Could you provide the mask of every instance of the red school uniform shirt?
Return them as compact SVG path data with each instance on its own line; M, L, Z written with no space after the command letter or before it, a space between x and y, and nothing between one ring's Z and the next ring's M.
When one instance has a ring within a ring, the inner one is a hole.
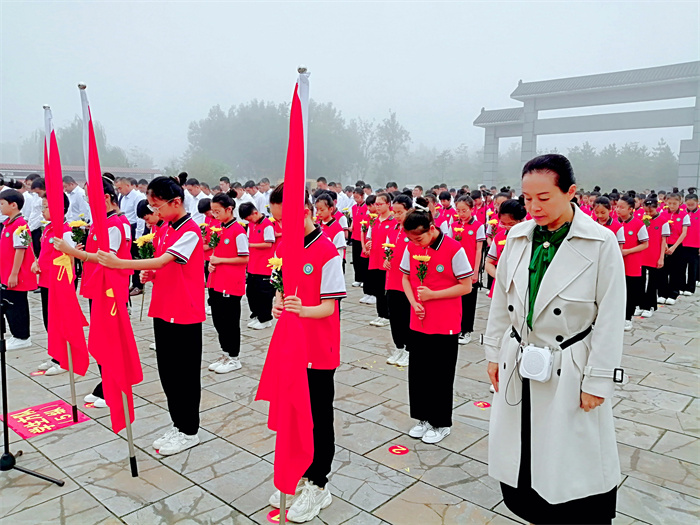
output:
M356 205L351 208L352 214L352 228L351 239L357 241L361 241L361 221L368 221L368 215L367 206L363 203L360 205Z
M394 228L388 235L386 242L396 245L393 249L393 256L391 261L391 267L386 274L386 290L404 291L402 282L403 280L403 274L401 271L400 266L405 250L410 242L403 227L397 223Z
M114 211L110 211L107 214L106 226L107 225L110 252L116 254L118 258L123 259L130 260L131 256L130 225L128 225L129 231L129 237L126 236L126 226L120 216ZM80 294L84 297L90 299L94 299L102 290L96 288L96 284L92 283L91 278L99 264L95 262L96 257L92 257L90 262L84 262L83 265ZM96 254L98 250L97 236L95 230L94 222L90 227L85 243L85 251L90 254ZM119 285L129 287L129 279L133 272L132 270L123 270L119 272Z
M318 227L304 238L303 270L296 293L304 306L319 306L324 299L334 299L334 312L329 316L321 319L299 318L305 331L307 344L308 368L317 369L336 369L340 364L340 319L337 300L346 297L346 291L341 259L336 248Z
M667 240L669 248L675 244L682 233L683 227L691 227L691 221L687 213L680 209L673 213L667 210L664 213L665 218L670 228L670 235Z
M50 223L45 227L41 237L41 247L39 256L37 262L40 270L38 282L39 286L45 288L49 287L53 262L55 259L63 254L53 247L54 238L59 236L71 246L75 245L72 239L72 230L66 221L64 222L62 232L54 232L53 223Z
M269 259L274 256L275 250L275 239L273 223L267 218L264 217L256 223L248 223L249 228L248 232L249 244L262 243L272 243L272 246L268 248L256 248L250 247L250 254L248 266L248 273L258 275L270 276L272 270L269 266Z
M320 226L323 234L331 241L343 258L345 258L345 250L346 246L344 229L338 220L333 218L327 223L323 223L321 220Z
M484 225L477 220L473 215L467 223L457 222L453 223L449 236L456 240L464 249L468 259L471 268L475 268L477 263L476 256L477 244L486 240ZM463 231L457 231L461 229Z
M436 226L441 230L443 234L449 234L452 224L459 219L458 213L454 208L450 206L450 207L441 209L438 216L434 220Z
M693 212L686 212L690 225L688 228L686 237L682 243L683 246L691 248L700 248L700 214L697 207Z
M621 223L621 227L616 234L617 238L623 249L630 249L650 240L646 227L640 219L633 217L626 221ZM645 249L641 251L624 256L625 276L640 277L642 274L641 269L644 258Z
M211 234L213 233L211 230L212 227L221 227L221 222L213 217L205 216L203 242L203 246L208 245L211 239ZM209 261L212 254L212 250L205 250L204 253L205 261ZM201 231L201 225L200 228Z
M482 206L478 208L475 208L472 213L477 219L477 220L483 224L487 223L487 206L482 204Z
M417 287L422 285L432 290L441 290L454 286L461 280L471 277L473 272L465 252L460 243L440 233L435 241L427 248L419 247L412 243L405 250L401 263L401 271L409 276L414 296L417 300ZM461 297L434 299L422 303L425 309L425 315L422 321L417 317L413 308L411 308L410 326L412 330L427 334L439 334L450 335L459 334L461 329L462 306ZM418 278L418 268L421 263L413 258L414 255L429 255L430 259L426 264L428 268L425 278L422 284Z
M180 219L162 226L165 230L154 257L168 253L174 256L175 260L168 263L162 268L155 271L151 303L148 316L176 324L193 324L205 322L204 259L201 230L188 213Z
M373 226L367 233L368 239L373 242L370 249L369 264L369 270L379 269L383 270L384 254L384 249L381 245L387 242L387 235L396 227L396 222L393 216L389 215L383 222L379 217L376 218Z
M502 229L495 236L487 254L486 257L491 260L496 267L505 247L507 238L508 230ZM495 279L494 277L488 296L491 299L495 283Z
M333 217L339 224L343 230L343 231L347 230L349 226L348 223L347 218L342 211L336 210L336 211L333 216Z
M20 226L25 226L25 230L29 236L30 242L31 236L26 219L20 214L14 218L5 220L0 239L0 281L4 286L8 286L9 278L12 272L16 250L21 250L25 253L18 274L18 285L10 290L16 291L31 291L37 288L37 276L31 272L31 267L35 260L34 252L31 248L31 242L26 247L17 231Z
M642 265L651 268L657 268L659 259L663 256L661 255L662 238L670 236L670 228L663 214L657 214L655 217L649 220L649 226L646 227L649 240L649 247L642 252Z
M613 232L613 234L617 235L617 231L620 229L621 225L617 220L612 217L612 214L607 221L603 224L599 223L596 218L596 221L599 225L608 229ZM619 239L618 237L618 241L619 243Z
M241 297L245 294L246 264L218 264L214 271L209 273L207 287L221 293ZM228 223L221 225L222 230L219 234L220 240L216 247L210 253L216 257L227 258L244 257L249 256L249 247L247 234L244 229L234 218Z

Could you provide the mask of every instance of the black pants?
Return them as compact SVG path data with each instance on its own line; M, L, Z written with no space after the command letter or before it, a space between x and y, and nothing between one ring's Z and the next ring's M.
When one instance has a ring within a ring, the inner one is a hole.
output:
M365 284L369 284L369 294L376 297L376 308L378 317L389 319L389 313L386 296L386 270L380 269L374 269L372 270L368 270Z
M683 253L680 246L670 255L665 255L664 268L663 266L664 274L659 291L660 296L666 298L677 299L680 291L684 288L685 282Z
M478 295L478 288L473 284L472 291L468 294L461 296L462 307L461 334L471 333L474 329L474 325L475 313Z
M410 333L410 315L411 307L406 295L403 291L391 290L386 290L386 297L389 314L391 332L393 341L397 349L405 349Z
M28 292L5 289L2 289L2 298L6 301L5 306L5 314L10 330L15 338L24 340L30 338L30 323L28 299Z
M642 276L637 277L625 276L626 286L626 320L631 321L635 308L640 307L641 309L641 298L644 292L644 277Z
M275 290L270 281L270 276L255 274L248 274L247 279L246 296L248 300L252 318L257 318L260 323L268 322L272 320L272 304L275 294Z
M361 241L352 239L352 262L354 273L354 281L356 282L365 283L368 267L369 259L362 257L362 245Z
M49 289L44 287L39 287L41 295L42 309L42 315L43 323L48 334L48 316L49 294ZM54 363L59 364L59 361L53 358L50 360Z
M661 269L643 266L642 269L642 278L645 285L644 291L640 299L640 309L645 310L652 311L657 309L658 291L663 279L663 268Z
M327 484L335 451L334 436L334 414L333 410L334 392L334 378L335 370L307 369L313 426L314 456L311 464L303 476L307 478L317 486L323 488Z
M162 386L167 399L168 408L173 424L179 431L187 435L194 435L198 433L200 419L199 415L201 394L201 379L200 375L202 356L202 324L198 323L185 325L170 323L154 317L154 333L156 345L156 355L159 375Z
M408 377L410 412L411 418L421 421L427 421L434 427L452 427L453 388L458 352L458 335L426 334L419 332L411 331L407 345L410 356L410 363Z
M131 247L131 253L132 259L139 259L139 251L138 247L135 243L136 239L136 224L130 224L131 230L131 236L132 240ZM133 288L137 288L143 290L144 284L140 280L140 270L135 270L132 275L131 282Z
M219 342L223 351L231 357L238 357L240 353L240 348L241 332L240 328L241 306L241 296L230 295L219 292L209 288L209 297L208 302L211 307L211 315L214 326L217 331Z
M696 283L699 275L700 257L699 248L686 247L684 246L679 249L682 249L684 261L684 269L683 273L687 275L685 285L682 290L694 293L696 289Z
M42 231L41 227L31 231L32 245L35 257L38 259L40 253L41 247L41 241Z

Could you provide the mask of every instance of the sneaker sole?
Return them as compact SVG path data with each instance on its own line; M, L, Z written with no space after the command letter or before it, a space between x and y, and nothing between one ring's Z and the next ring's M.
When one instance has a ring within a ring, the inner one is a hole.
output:
M160 455L164 456L168 456L178 454L196 446L200 444L200 443L199 439L197 442L173 452L168 452L164 453L161 448L156 451Z
M332 502L332 497L328 491L328 497L324 499L318 511L319 512L310 512L304 515L296 517L291 517L287 514L287 520L296 523L304 523L312 520L319 515L320 511L330 506Z
M233 368L226 370L222 370L221 367L217 368L215 371L215 373L222 374L228 373L233 371L240 370L242 367L242 365L235 368Z
M433 441L428 441L423 438L422 439L423 442L427 444L436 444L440 442L450 435L450 433L448 433L440 438L440 439Z

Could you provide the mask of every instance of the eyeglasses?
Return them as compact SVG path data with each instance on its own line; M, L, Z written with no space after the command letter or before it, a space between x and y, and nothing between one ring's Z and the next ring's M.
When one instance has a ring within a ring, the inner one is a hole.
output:
M159 210L163 207L171 203L174 199L172 199L159 206L155 207L149 204L147 205L149 210L153 213L159 213Z

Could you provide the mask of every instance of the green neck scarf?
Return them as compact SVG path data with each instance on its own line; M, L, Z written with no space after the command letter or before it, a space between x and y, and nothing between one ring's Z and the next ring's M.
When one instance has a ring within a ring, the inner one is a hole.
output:
M528 326L532 331L532 326L534 307L538 292L545 274L555 255L559 247L565 239L569 232L571 223L567 222L557 230L551 231L544 227L537 226L533 233L533 250L530 264L528 269L530 273L529 282L529 309L527 317L527 322Z

